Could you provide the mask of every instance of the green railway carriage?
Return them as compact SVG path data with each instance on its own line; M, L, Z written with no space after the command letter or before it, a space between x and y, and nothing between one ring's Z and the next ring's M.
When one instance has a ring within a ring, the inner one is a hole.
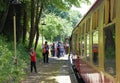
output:
M72 33L72 41L71 39L72 45L71 43L73 57L74 61L79 56L80 58L80 63L75 63L75 65L80 64L80 70L79 72L83 78L86 83L120 83L120 0L97 0L94 4L77 25L74 29ZM96 78L92 77L95 76L96 76ZM84 67L83 65L84 63Z

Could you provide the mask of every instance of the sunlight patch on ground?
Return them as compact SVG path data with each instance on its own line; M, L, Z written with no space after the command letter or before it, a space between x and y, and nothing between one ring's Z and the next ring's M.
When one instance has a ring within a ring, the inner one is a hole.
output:
M55 59L58 60L68 60L68 55L64 55L64 56L59 58L55 57L50 57Z
M58 59L63 60L68 60L68 55L63 56L65 57L61 57Z
M50 79L54 79L59 83L71 83L71 80L69 75L65 75L67 76L58 76L47 78Z

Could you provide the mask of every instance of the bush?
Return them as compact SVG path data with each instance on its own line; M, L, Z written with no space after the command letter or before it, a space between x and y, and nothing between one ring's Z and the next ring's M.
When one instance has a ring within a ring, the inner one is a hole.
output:
M30 62L29 59L29 51L28 53L27 49L24 48L26 47L21 44L17 44L17 56L16 54L17 58L17 65L14 64L14 47L13 42L6 42L6 38L1 36L0 37L1 41L0 39L0 83L8 83L6 82L18 83L18 81L20 81L25 75L25 73L24 68L25 68L27 67L29 62Z

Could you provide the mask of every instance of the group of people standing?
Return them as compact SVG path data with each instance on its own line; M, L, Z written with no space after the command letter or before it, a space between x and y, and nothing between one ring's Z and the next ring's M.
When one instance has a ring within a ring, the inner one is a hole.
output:
M65 52L64 45L60 42L56 43L53 43L51 47L50 46L51 50L51 54L53 57L56 56L59 58L59 57L64 56ZM46 40L44 45L43 43L42 49L43 61L43 63L49 63L49 56L48 58L49 52L49 46ZM36 53L32 47L30 52L31 62L31 73L33 71L33 67L36 73L37 72L36 65Z
M33 72L33 68L34 70L37 74L36 61L36 53L32 47L30 50L31 66L31 74ZM45 63L48 63L48 57L49 51L49 47L47 43L47 40L43 46L42 47L43 62Z
M51 47L51 54L53 57L56 56L59 58L59 57L64 56L65 52L64 45L60 42L56 43L57 44L53 43L53 45Z

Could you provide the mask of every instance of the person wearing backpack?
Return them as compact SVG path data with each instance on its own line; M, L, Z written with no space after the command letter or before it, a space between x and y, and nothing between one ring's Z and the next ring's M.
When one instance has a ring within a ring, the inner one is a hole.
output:
M47 43L47 41L45 41L45 43L42 47L43 60L44 63L48 63L49 58L48 57L49 51L49 47Z

